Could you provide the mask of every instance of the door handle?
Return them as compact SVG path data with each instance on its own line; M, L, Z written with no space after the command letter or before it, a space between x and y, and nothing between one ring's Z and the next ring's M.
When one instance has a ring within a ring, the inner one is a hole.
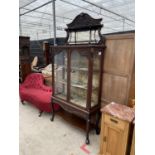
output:
M110 119L111 121L117 124L118 122L118 121L111 118Z

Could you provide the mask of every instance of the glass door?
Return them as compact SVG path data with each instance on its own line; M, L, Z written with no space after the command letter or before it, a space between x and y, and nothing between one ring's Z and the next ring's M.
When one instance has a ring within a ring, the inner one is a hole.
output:
M59 50L57 55L57 51L56 54L54 57L54 81L55 79L54 84L55 82L54 90L55 88L54 94L55 96L65 100L67 99L67 51L63 49L64 50Z
M86 108L87 98L88 79L88 57L83 54L88 51L82 51L74 50L72 51L71 52L71 65L70 82L70 102L79 106Z
M92 79L92 88L91 103L91 107L92 107L98 104L99 91L100 85L100 66L101 60L100 62L101 58L101 51L94 51L93 56L93 64Z

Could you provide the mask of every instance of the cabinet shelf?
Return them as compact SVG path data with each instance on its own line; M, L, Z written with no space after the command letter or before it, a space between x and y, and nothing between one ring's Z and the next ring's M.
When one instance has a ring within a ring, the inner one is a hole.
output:
M61 93L57 94L54 95L60 98L65 99L66 99L66 95Z
M74 85L74 83L70 85L73 87L78 87L76 88L86 89L87 91L87 85L84 85L75 83Z
M83 89L87 90L87 85L83 84L73 83L71 83L71 86L74 87ZM66 85L67 85L67 81L63 80L59 81L55 81L55 83L60 83ZM93 90L97 89L97 87L92 87L92 91Z
M79 99L81 98L77 99L78 98L74 99L71 99L70 101L75 104L79 104L78 105L86 108L86 99L81 99L83 98ZM93 107L97 104L95 102L91 102L91 106Z
M75 98L77 99L71 99L70 101L75 104L75 103L78 104L78 105L86 108L86 100L82 99L83 98L79 99Z
M66 86L67 82L66 80L58 80L60 81L55 81L55 83L58 83L65 84Z
M84 67L78 67L80 68L76 67L71 67L71 70L80 71L88 71L88 68Z
M81 88L82 89L86 89L87 91L87 85L84 85L76 83L72 83L71 86L74 87ZM67 85L67 81L63 80L59 81L55 81L55 82L60 83L66 85Z
M71 71L75 70L76 71L83 71L88 72L88 68L86 67L78 67L80 68L76 67L71 67ZM93 69L94 72L99 72L99 69Z
M86 67L71 67L71 72L72 70L79 71L88 71L88 68ZM62 65L60 66L58 67L60 68L57 68L58 71L63 69L67 69L67 66L66 65Z
M71 71L75 71L73 70L78 71L83 71L88 72L88 67L71 67ZM67 68L65 65L61 65L58 69L57 67L57 71L64 69L68 69ZM96 68L97 69L93 69L94 72L99 72L100 70Z

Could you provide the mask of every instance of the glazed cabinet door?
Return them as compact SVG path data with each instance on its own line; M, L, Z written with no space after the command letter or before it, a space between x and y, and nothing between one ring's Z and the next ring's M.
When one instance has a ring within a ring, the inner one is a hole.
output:
M67 63L68 59L67 54L67 50L63 49L65 50L60 50L57 52L56 50L57 54L55 54L54 59L54 96L55 96L62 99L66 100L67 98Z
M128 125L124 122L112 117L113 116L105 115L106 116L102 119L104 120L102 128L101 144L100 149L100 155L126 155L127 142L128 136Z
M86 108L87 101L88 83L88 73L89 75L88 68L89 60L88 55L88 51L85 49L73 49L71 52L70 65L71 63L70 68L70 102L79 106Z
M92 60L92 83L91 81L92 85L91 100L91 107L93 107L97 105L98 104L99 104L100 97L99 96L101 95L99 95L101 91L100 89L100 85L101 79L100 81L101 75L101 66L103 54L101 50L102 49L93 49Z
M96 48L88 48L84 47L86 48L75 49L71 50L70 63L70 71L71 69L70 76L70 102L82 107L90 109L89 108L96 106L99 102L100 83L101 71L101 67L102 53L101 49Z

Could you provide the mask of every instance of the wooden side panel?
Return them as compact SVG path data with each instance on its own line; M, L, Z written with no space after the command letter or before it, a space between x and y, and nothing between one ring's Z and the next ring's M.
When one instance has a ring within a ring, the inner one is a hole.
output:
M134 107L135 105L135 66L134 68L131 80L130 88L129 93L129 97L128 104L130 107Z
M104 70L109 72L117 74L121 74L125 76L130 74L131 62L133 55L133 39L119 39L115 40L113 39L109 39L106 44L107 48L105 53Z
M133 73L134 63L134 54L135 56L134 49L134 33L130 33L128 34L118 34L105 36L106 38L106 48L104 58L103 74L102 89L102 95L101 99L102 103L103 106L108 103L113 101L116 102L123 104L128 104L129 92L131 85L131 78Z
M118 103L122 103L123 102L124 104L126 97L127 91L126 87L127 89L128 83L128 79L124 77L112 75L107 73L104 73L103 79L102 90L102 96L101 101L104 102L114 101Z
M22 74L21 72L22 76L22 80L24 81L27 75L31 73L31 68L29 63L22 63L21 66Z

